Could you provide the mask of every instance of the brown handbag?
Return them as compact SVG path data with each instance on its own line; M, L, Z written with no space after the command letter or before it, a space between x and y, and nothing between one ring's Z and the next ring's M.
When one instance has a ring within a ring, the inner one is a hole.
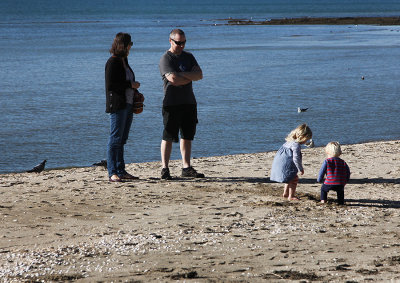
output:
M139 114L143 112L144 104L143 105L144 99L144 98L143 94L136 90L135 89L133 100L133 105L132 112L136 114Z

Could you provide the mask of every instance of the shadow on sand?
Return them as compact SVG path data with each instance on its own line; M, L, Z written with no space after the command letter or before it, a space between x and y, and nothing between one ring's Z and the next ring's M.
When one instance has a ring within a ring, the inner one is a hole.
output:
M388 208L400 208L400 201L396 201L383 199L374 200L366 199L345 199L345 202L347 206L352 206L369 207Z
M258 177L209 177L202 179L196 179L174 178L173 182L174 181L186 181L205 183L241 183L264 184L272 184L276 182L270 180L269 177L262 178ZM400 201L396 201L383 199L374 200L366 199L345 199L346 205L349 206L372 207L385 208L400 208ZM350 184L400 184L400 178L395 179L375 178L364 178L360 179L351 179L349 183ZM321 185L315 179L307 178L300 178L299 184L316 184Z
M233 182L256 183L278 183L271 180L267 177L263 178L257 177L209 177L202 179L191 179L175 177L173 181L185 181L208 182L219 182L226 183ZM385 184L383 183L392 184L400 184L400 178L395 179L375 178L365 178L361 179L350 179L349 184ZM300 176L299 183L302 184L319 184L316 179L306 178L301 178Z

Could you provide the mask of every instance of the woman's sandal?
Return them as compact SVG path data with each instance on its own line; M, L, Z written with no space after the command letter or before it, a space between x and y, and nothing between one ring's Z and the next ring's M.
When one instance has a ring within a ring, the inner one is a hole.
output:
M109 177L109 181L112 182L123 182L123 180L119 177L116 175L112 175L114 176Z

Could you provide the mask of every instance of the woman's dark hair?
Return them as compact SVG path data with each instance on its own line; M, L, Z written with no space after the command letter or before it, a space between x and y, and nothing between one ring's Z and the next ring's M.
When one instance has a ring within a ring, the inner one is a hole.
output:
M110 50L108 51L112 54L116 56L122 57L126 57L128 54L128 46L132 45L131 36L129 35L131 34L119 32L115 37Z

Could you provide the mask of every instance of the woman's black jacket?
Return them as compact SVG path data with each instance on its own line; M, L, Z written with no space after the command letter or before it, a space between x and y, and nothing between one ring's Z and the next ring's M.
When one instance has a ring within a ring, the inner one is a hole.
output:
M134 74L131 68L128 63L128 60L129 59L115 56L111 56L108 60L105 66L105 79L106 101L106 113L113 113L126 107L126 100L125 93L126 89L132 87L131 81L127 80L126 71L123 64L123 59L133 74Z

